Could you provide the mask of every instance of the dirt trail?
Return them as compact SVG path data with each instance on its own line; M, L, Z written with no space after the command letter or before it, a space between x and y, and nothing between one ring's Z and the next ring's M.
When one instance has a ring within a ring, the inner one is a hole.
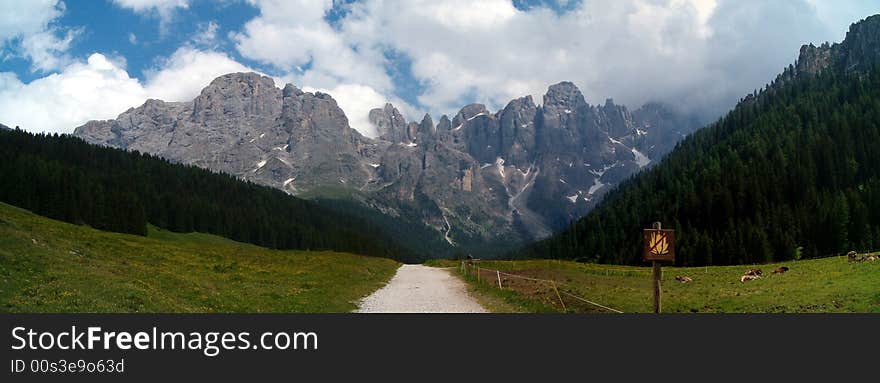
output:
M364 313L482 313L489 312L468 294L466 285L460 280L451 275L448 270L420 265L403 265L398 270L395 276L383 287L361 301L357 312Z

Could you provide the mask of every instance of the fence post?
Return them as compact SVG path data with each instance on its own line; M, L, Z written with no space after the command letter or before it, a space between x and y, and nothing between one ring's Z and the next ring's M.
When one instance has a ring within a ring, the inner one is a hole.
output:
M555 292L558 298L559 299L563 309L563 311L566 311L566 308L563 300L562 299L557 287L555 281L551 281Z
M661 263L655 260L656 261L652 261L652 281L654 297L654 313L660 314L662 310L661 297L662 292L661 285L662 274ZM653 225L653 229L660 230L662 227L660 222L655 222Z
M654 261L652 263L653 291L654 289L654 313L661 313L662 309L661 298L661 284L662 272L660 262Z
M478 284L481 280L480 279L480 270L478 266L475 266L475 268L477 280Z
M499 289L503 289L502 284L500 277L500 271L498 270L496 270L497 279L498 281Z

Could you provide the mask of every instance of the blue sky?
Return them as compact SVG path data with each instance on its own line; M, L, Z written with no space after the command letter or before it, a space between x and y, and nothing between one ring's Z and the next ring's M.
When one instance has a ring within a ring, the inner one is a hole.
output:
M213 78L228 71L253 70L274 77L278 86L288 81L309 91L320 90L334 95L355 128L371 136L365 113L370 109L391 101L412 120L427 112L435 116L454 113L466 103L481 102L496 110L513 98L532 94L537 104L549 84L572 80L594 105L609 97L634 108L647 101L659 101L710 119L726 111L740 96L768 82L785 66L795 60L800 44L841 40L849 24L880 10L880 0L821 1L817 0L764 1L760 0L457 0L437 1L341 0L32 0L0 0L0 122L34 131L68 132L89 119L109 119L151 97L180 102L191 99Z

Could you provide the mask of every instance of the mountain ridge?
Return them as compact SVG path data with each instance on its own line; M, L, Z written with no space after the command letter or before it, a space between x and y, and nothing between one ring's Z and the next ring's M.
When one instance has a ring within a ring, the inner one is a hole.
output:
M604 105L590 105L571 81L551 85L539 106L528 96L515 99L495 113L480 104L466 105L454 117L442 116L436 124L428 113L419 121L409 121L390 103L368 113L380 136L373 140L351 128L343 111L329 94L304 92L290 83L279 89L271 78L253 73L232 73L215 78L192 102L166 102L151 99L111 120L91 121L75 129L74 135L92 143L150 153L178 162L228 173L243 179L280 189L292 195L307 195L319 198L337 194L328 190L348 190L343 194L385 214L432 228L450 247L439 252L476 250L482 244L503 242L513 244L545 236L594 207L609 186L615 184L660 158L682 137L700 126L697 120L686 118L659 104L648 104L632 112L608 99Z

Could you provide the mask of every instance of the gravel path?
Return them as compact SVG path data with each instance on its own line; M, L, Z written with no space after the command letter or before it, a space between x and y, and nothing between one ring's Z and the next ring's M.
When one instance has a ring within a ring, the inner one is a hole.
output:
M448 270L420 265L402 265L388 284L361 301L357 312L366 313L483 313L488 312L468 294L466 286L463 282L450 274Z

